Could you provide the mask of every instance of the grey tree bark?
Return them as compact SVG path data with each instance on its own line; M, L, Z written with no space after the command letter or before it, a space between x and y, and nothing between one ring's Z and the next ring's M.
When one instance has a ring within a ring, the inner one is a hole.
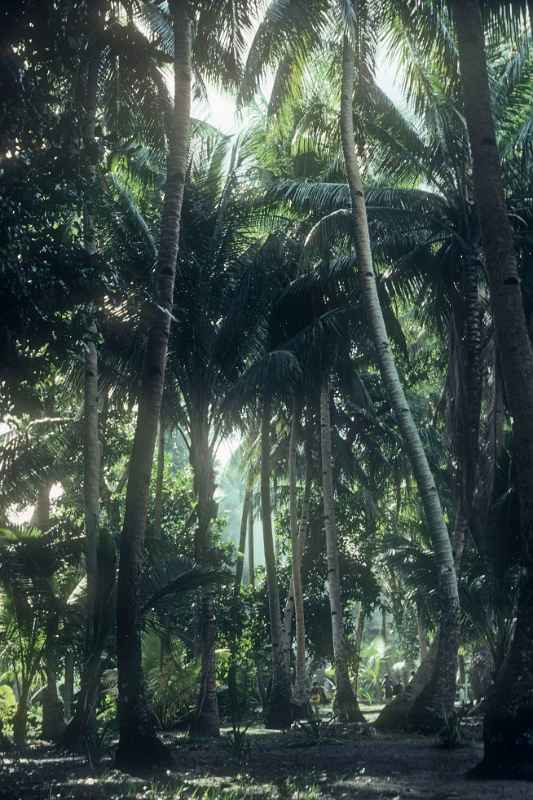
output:
M361 712L349 676L349 663L345 640L337 534L334 495L329 388L329 379L325 377L321 385L320 400L321 450L322 466L322 486L328 572L327 584L331 618L332 637L336 685L336 702L337 714L342 721L353 722L366 722Z
M444 638L453 643L459 636L460 608L456 574L450 538L444 518L438 492L421 440L399 377L382 313L373 265L364 191L354 144L353 109L354 75L354 54L349 37L345 35L343 52L341 111L341 134L345 166L351 199L353 230L363 304L374 345L381 374L403 438L420 494L431 538L439 573L439 595L441 603L440 630ZM437 660L434 678L440 707L433 710L432 727L441 726L442 713L452 713L455 694L455 670L452 662L458 658L452 647L446 654L446 658Z
M295 673L293 691L293 701L296 706L304 707L306 699L305 676L305 624L303 591L301 569L303 539L302 532L298 528L297 497L297 485L296 462L299 419L298 404L294 401L292 411L288 461L289 477L289 510L292 556L292 592L294 605L295 625Z
M255 554L254 531L254 521L253 498L252 496L250 505L248 525L248 579L251 586L255 589Z
M175 0L170 4L174 37L174 103L168 131L167 177L161 218L160 241L156 270L156 301L152 308L152 315L145 352L133 449L130 461L124 525L121 539L117 602L117 643L119 686L119 720L120 736L116 759L117 767L132 770L169 762L169 754L156 736L153 719L146 705L141 655L141 609L139 600L150 477L164 384L179 239L181 212L189 146L191 95L191 18L188 0Z
M283 639L281 613L272 525L272 515L270 481L271 475L271 404L266 398L263 403L261 426L261 516L262 522L271 635L272 655L272 678L265 716L265 722L268 728L289 728L291 723L289 674L288 666L283 649Z
M516 449L517 480L520 503L520 526L523 545L522 574L515 632L510 652L490 697L484 727L485 756L478 773L488 775L532 777L533 756L533 351L527 325L510 220L508 214L491 101L483 27L479 0L449 0L457 37L465 113L472 155L475 199L478 210L490 289L493 316L509 410L513 420L513 436Z
M198 502L197 509L198 522L195 539L195 554L197 562L205 568L217 568L217 554L213 551L212 536L212 524L217 515L217 505L214 498L215 490L215 478L214 457L209 435L209 419L207 406L199 396L195 405L195 411L190 423L191 445L191 462L194 478L194 490ZM217 737L220 733L220 725L215 673L216 618L211 588L200 589L198 639L201 661L200 687L194 716L190 730L191 735Z

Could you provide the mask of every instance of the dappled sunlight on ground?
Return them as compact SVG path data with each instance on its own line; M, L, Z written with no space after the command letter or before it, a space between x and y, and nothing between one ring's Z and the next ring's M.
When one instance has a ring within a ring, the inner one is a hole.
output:
M109 756L94 770L81 758L73 758L41 745L17 755L12 753L0 763L0 800L172 800L214 800L219 797L225 800L343 800L347 798L362 800L533 800L533 785L517 782L477 782L465 780L464 775L480 759L481 747L476 741L453 751L439 749L430 738L381 736L373 737L328 737L327 731L319 742L313 741L305 731L294 731L284 734L255 727L250 729L246 756L240 760L232 749L227 728L219 741L191 740L181 735L165 734L165 739L174 749L176 768L151 778L132 778L113 769Z

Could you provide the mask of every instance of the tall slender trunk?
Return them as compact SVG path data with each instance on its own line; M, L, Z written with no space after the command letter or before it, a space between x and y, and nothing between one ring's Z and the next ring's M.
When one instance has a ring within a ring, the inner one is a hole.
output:
M299 538L299 544L300 564L306 546L309 523L310 503L311 481L311 475L312 469L311 460L309 436L307 432L304 451L305 457L305 481L304 490L298 534ZM283 613L283 634L285 642L284 647L285 651L289 653L294 611L294 582L291 574L289 589Z
M441 628L450 642L458 637L460 614L458 587L451 543L444 517L437 488L414 420L401 383L394 359L381 308L374 271L363 187L354 145L353 110L354 66L354 56L350 39L345 35L343 50L341 115L341 134L345 164L352 205L353 233L358 264L362 299L375 348L381 375L398 422L420 494L431 538L439 575L439 595L441 603ZM439 725L441 712L452 713L455 694L455 671L452 667L453 653L442 667L438 658L435 679L439 687L439 694L447 705L436 712L434 724Z
M85 752L95 733L96 717L101 671L101 657L106 642L100 637L99 600L100 586L98 556L100 533L99 525L100 511L101 449L99 434L98 388L98 355L95 341L96 327L93 323L91 327L92 338L86 342L84 394L84 471L85 547L87 585L85 647L84 658L81 670L81 684L74 715L62 736L63 744L72 750Z
M74 654L70 649L65 655L64 678L64 686L63 697L65 718L68 722L72 718L73 710L74 688Z
M261 430L261 511L263 534L271 635L272 653L272 677L265 717L267 727L284 729L290 727L290 693L288 667L283 650L282 622L272 526L272 513L270 484L271 472L270 462L271 458L271 406L269 400L264 400L262 413Z
M250 505L248 525L248 568L249 582L253 589L255 587L255 553L254 530L254 520L253 499L252 497Z
M292 559L292 590L294 601L295 629L295 673L293 695L295 705L302 707L305 703L306 698L305 679L305 628L303 590L301 571L302 549L302 537L298 528L297 499L297 486L296 463L299 418L298 404L294 401L292 411L288 461L289 479L289 507Z
M428 632L421 605L418 601L416 604L416 613L420 660L422 663L426 658L428 653L429 647Z
M251 511L252 489L252 483L253 479L251 470L250 470L245 491L241 519L238 550L236 561L236 567L234 589L234 596L238 596L243 577L246 543L248 522Z
M194 490L198 502L197 509L198 524L195 541L195 553L197 562L204 568L214 567L212 543L212 523L217 514L217 506L214 499L215 487L213 454L209 439L208 409L198 402L196 415L191 421L191 462L194 478ZM199 591L199 639L201 663L200 685L195 714L190 731L192 735L217 737L220 732L219 714L216 688L215 665L216 623L212 589L206 588Z
M141 611L139 599L150 476L164 384L179 239L181 211L186 174L189 139L191 95L191 23L188 0L175 0L171 5L174 35L174 104L171 123L168 127L167 177L161 219L160 242L157 262L156 295L145 352L136 428L129 470L124 526L121 538L117 604L117 644L119 687L119 714L120 736L116 759L117 766L134 769L168 761L168 753L156 737L153 720L146 705L141 654Z
M42 735L45 740L60 742L65 729L65 723L63 705L57 689L58 667L58 656L57 641L59 629L59 616L54 602L53 607L49 608L46 624L46 642L44 650L44 661L46 680L46 686L43 693L42 702Z
M465 308L464 347L466 356L464 389L466 393L465 413L467 430L465 455L463 468L464 474L464 487L462 501L462 506L467 522L472 519L474 497L478 474L480 422L483 383L482 376L482 314L479 296L479 277L482 267L480 253L468 254L465 260L465 266L463 278L463 291Z
M154 534L158 539L161 535L162 515L162 499L164 478L165 460L165 429L162 419L159 420L158 441L157 464L154 504Z
M382 675L388 674L389 670L389 649L388 636L387 613L386 609L382 607L382 637L384 650L384 654L382 659L381 670Z
M491 104L483 28L479 0L451 0L452 15L457 36L465 112L472 155L475 199L478 209L490 288L493 315L509 409L513 420L513 432L517 456L517 479L520 504L520 524L523 547L523 567L515 633L509 654L489 701L484 730L485 756L480 772L505 774L532 774L533 746L533 351L528 331L510 221L507 212L503 180Z
M44 667L46 682L42 695L42 734L44 739L52 741L59 741L65 727L63 712L63 706L57 689L58 669L58 652L59 614L55 594L50 586L47 603L47 612L45 626ZM43 532L47 531L50 525L50 497L51 485L49 481L44 481L39 486L36 506L32 519L32 523Z
M252 468L250 468L245 489L241 519L239 541L237 554L231 615L231 625L229 641L230 656L228 674L228 686L232 719L234 725L240 722L238 689L237 680L238 658L238 648L240 637L240 598L244 567L244 559L248 526L248 521L251 511L253 477Z
M357 698L358 693L359 673L360 672L361 656L362 643L363 639L366 614L365 610L362 604L357 615L357 620L354 647L354 691Z
M21 747L25 746L27 737L29 702L29 685L23 689L18 699L17 706L12 722L13 728L13 736L14 742L17 747Z
M85 750L95 731L99 681L94 681L88 678L88 664L96 662L99 667L103 644L100 648L96 642L98 593L99 589L98 564L101 463L101 448L99 436L97 330L95 308L91 307L89 311L89 321L85 336L84 380L84 478L85 552L87 584L85 645L84 660L81 671L81 686L74 716L63 733L62 740L64 745L73 750ZM98 75L101 60L102 36L105 20L105 0L87 0L88 51L89 55L84 93L84 112L82 128L83 145L87 153L95 154ZM84 199L83 224L84 249L90 259L97 253L97 244L93 210L95 185L97 176L97 156L91 155L87 171L87 178L91 191Z
M349 678L347 649L345 640L341 588L334 495L329 388L329 378L323 378L320 395L321 454L322 462L322 485L328 573L327 583L331 617L332 638L336 683L336 700L337 714L342 721L357 722L364 722L365 720L361 712Z

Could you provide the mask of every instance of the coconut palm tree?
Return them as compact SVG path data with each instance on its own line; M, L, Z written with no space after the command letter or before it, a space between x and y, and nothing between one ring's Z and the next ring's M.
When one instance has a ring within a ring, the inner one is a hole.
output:
M478 205L496 333L501 354L508 405L513 418L518 460L517 464L523 541L531 543L532 518L531 499L533 488L530 464L533 457L533 351L525 316L512 230L508 215L490 95L482 20L478 0L467 0L463 3L451 2L451 10L457 37L466 118L472 153L475 198ZM507 664L500 677L485 720L485 760L480 770L506 774L510 770L514 776L519 768L528 771L532 745L526 737L533 725L533 709L530 698L530 688L533 684L530 668L531 661L533 585L533 569L526 548L523 579L520 594L516 630Z
M352 4L316 1L311 8L293 4L281 14L277 3L272 3L268 8L257 32L249 54L243 96L248 98L255 90L259 78L267 66L279 67L274 87L275 100L278 105L286 94L292 80L299 84L304 60L329 37L333 41L328 15L339 25L342 32L342 72L340 110L340 127L345 170L351 197L351 228L367 321L372 334L375 354L388 393L392 403L421 496L425 514L432 534L435 550L442 564L439 592L442 599L442 629L450 640L459 638L459 600L452 548L436 485L396 367L382 310L374 272L364 193L355 145L354 120L354 83L356 50L360 75L372 69L375 42L373 38L376 29L375 8L368 2ZM443 708L452 709L455 696L455 672L452 655L456 648L445 648L450 658L439 660L441 672L436 677Z

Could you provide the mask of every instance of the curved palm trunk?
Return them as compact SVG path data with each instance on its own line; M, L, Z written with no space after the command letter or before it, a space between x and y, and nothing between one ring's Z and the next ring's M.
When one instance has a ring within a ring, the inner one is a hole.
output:
M436 485L415 423L400 380L392 352L380 304L373 264L363 187L354 146L353 112L354 58L350 40L345 36L343 51L342 93L341 106L341 133L346 172L351 195L353 228L362 297L375 348L381 374L397 419L413 470L422 501L440 577L439 593L441 601L440 629L445 640L455 643L459 636L459 597L452 548ZM435 675L436 691L444 704L442 708L435 709L433 726L440 726L443 713L453 713L457 652L452 648L442 653L444 658L437 658Z
M271 413L270 401L264 400L261 425L261 513L263 533L267 587L268 594L272 651L272 679L265 716L265 723L269 728L284 729L290 727L291 722L290 705L290 693L288 667L283 648L282 622L272 526L272 514L270 484L270 457L271 443L270 439Z
M406 687L404 691L384 707L376 720L375 725L378 729L385 731L392 731L405 730L409 728L409 717L414 703L430 682L434 672L438 648L438 638L436 637L429 647L426 656L422 661L416 672L414 680Z
M515 776L522 774L531 777L533 757L533 352L527 326L510 222L508 216L491 103L481 14L478 0L452 0L451 5L458 43L465 112L472 154L475 198L478 207L490 289L493 314L509 410L513 418L513 430L517 456L517 474L521 516L520 523L524 552L516 629L509 655L500 674L488 705L484 731L485 757L479 772Z
M160 243L157 264L157 279L156 298L145 352L137 421L133 449L130 461L124 525L121 537L117 603L117 643L119 690L119 716L120 736L116 759L117 766L127 769L137 769L168 761L168 753L155 734L154 723L146 704L141 656L141 611L139 599L150 476L164 384L179 237L181 211L186 172L189 141L191 95L191 24L188 0L174 0L172 5L174 36L174 108L168 130L167 178L161 220Z
M213 558L211 525L217 514L217 508L214 498L215 487L213 455L209 440L209 427L207 409L200 413L191 422L191 464L193 469L195 493L198 501L197 511L198 521L195 545L196 559L200 565L208 568ZM190 730L191 735L217 737L220 733L219 710L216 690L215 665L216 623L212 590L207 588L200 590L199 615L199 637L201 664L200 686L195 714Z
M348 667L348 658L344 633L343 610L342 606L339 559L335 513L332 460L331 425L329 398L329 381L326 377L322 383L320 395L320 411L323 501L327 553L328 575L327 583L331 617L332 636L336 683L336 700L337 714L342 721L355 722L365 722L350 681Z
M289 475L289 509L292 555L292 592L294 605L295 625L295 671L293 695L293 701L296 706L302 708L305 704L306 699L305 680L305 627L303 593L301 570L302 549L303 545L301 531L298 531L297 504L296 456L298 425L298 411L296 401L293 405L290 435L288 463Z

